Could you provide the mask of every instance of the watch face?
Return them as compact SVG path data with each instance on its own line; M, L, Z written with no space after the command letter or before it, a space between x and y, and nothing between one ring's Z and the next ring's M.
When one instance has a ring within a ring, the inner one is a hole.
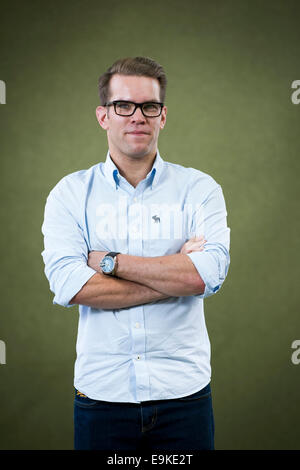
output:
M112 271L114 266L114 262L113 258L109 257L104 257L104 259L102 261L102 270L107 273L108 271L108 273Z

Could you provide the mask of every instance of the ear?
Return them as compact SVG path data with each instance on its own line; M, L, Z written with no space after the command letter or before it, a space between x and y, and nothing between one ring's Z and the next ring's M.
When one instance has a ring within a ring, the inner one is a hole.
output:
M160 125L160 129L163 129L166 123L167 108L165 105L162 110L161 117Z
M96 109L96 116L99 123L102 128L106 130L108 129L107 114L107 108L104 106L98 106Z

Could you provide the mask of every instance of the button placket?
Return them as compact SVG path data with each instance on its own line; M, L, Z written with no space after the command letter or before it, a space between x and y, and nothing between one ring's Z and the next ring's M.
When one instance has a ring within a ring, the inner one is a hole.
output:
M149 398L149 375L145 355L145 343L146 341L144 323L144 307L140 306L133 309L134 316L131 320L132 346L132 357L134 365L136 381L136 391L138 399L144 400ZM131 202L133 204L137 204L137 211L134 211L134 219L132 216L130 222L132 223L131 227L135 227L137 228L136 232L130 231L130 246L132 251L128 252L138 256L143 256L143 232L144 212L142 204L143 197L141 192L139 192L139 196L134 195Z

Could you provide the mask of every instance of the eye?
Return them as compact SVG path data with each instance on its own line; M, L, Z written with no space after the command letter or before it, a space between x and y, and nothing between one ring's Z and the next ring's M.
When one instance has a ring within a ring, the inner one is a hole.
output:
M154 103L148 103L144 105L144 110L147 111L157 111L159 109L159 105L158 105Z
M126 110L130 109L132 105L130 103L122 102L118 102L117 104L118 108L125 110Z

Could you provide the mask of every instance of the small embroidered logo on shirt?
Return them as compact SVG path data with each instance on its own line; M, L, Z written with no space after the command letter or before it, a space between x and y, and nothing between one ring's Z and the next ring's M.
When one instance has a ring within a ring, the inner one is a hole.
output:
M155 216L152 216L152 220L153 219L155 223L160 223L160 219L157 215L153 215Z

